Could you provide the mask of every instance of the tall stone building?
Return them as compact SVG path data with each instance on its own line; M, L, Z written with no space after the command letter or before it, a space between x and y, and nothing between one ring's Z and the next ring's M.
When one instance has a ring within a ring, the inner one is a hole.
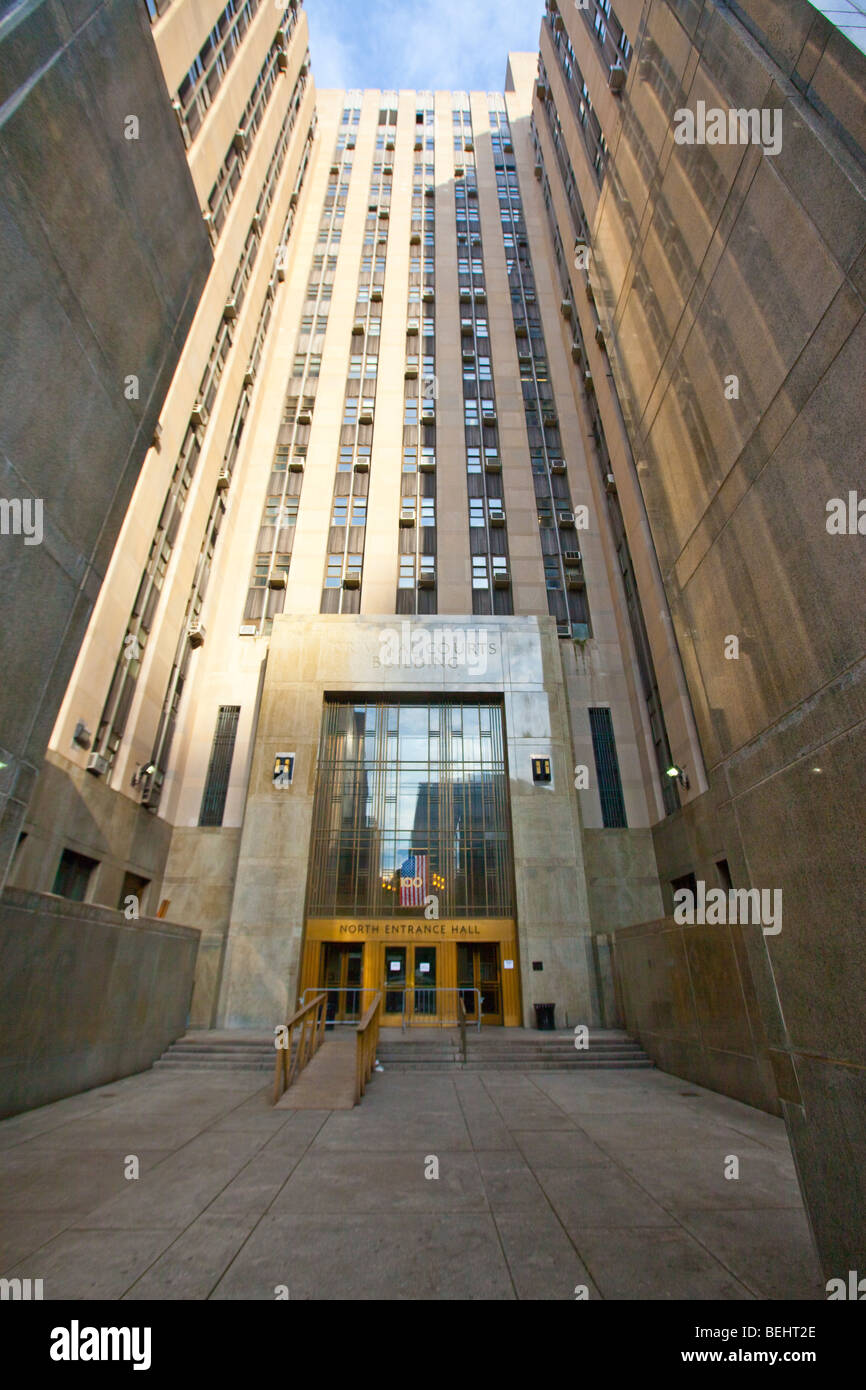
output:
M826 502L856 490L862 456L863 208L862 54L810 6L685 0L596 0L548 11L538 55L511 54L504 92L313 92L302 9L174 2L151 12L154 41L213 248L213 263L57 720L11 873L15 888L154 917L201 932L189 1018L196 1027L272 1027L311 989L327 985L346 1019L381 989L385 1023L448 1021L461 998L488 1025L531 1025L536 1003L554 1002L559 1026L628 1024L665 1068L785 1116L827 1270L856 1269L862 1243L863 1053L856 887L863 884L863 810L857 799L862 541L828 532ZM678 112L750 107L782 122L782 145L677 143ZM676 922L673 893L782 892L781 920Z
M829 1269L862 1267L866 1256L866 1058L862 982L865 962L861 904L866 880L863 709L864 651L864 401L866 221L866 17L861 4L813 5L806 0L590 0L579 6L549 3L542 27L532 126L575 362L579 415L600 475L609 476L607 510L619 550L629 618L648 635L642 671L649 709L657 691L669 731L672 672L683 670L699 739L688 750L675 731L671 750L691 784L681 809L653 824L653 843L667 912L676 888L759 888L778 895L778 921L770 927L645 925L617 939L617 956L627 1019L664 1066L748 1100L777 1096L786 1119L818 1246Z

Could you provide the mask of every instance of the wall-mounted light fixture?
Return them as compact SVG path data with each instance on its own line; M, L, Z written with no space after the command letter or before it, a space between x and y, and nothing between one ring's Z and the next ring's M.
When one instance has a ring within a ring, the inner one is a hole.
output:
M678 780L680 784L684 789L688 789L690 785L688 777L684 770L675 764L671 764L666 770L666 774L669 778Z

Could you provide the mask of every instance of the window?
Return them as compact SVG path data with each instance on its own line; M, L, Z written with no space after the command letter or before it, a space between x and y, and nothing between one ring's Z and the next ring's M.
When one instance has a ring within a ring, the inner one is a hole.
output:
M421 497L420 516L420 523L422 527L435 526L436 522L435 513L435 497Z
M348 496L341 496L334 499L331 525L343 527L347 524L349 501Z
M240 706L220 706L218 714L199 818L199 826L218 826L222 824L240 711Z
M469 498L469 523L471 528L475 528L484 527L485 523L484 501L483 498Z
M474 590L487 590L489 586L487 563L487 556L472 556L472 586Z
M99 861L69 849L63 849L51 893L78 902L85 901L93 872L98 866Z
M342 584L342 563L343 559L342 554L332 554L328 556L325 584L325 588L340 588Z
M334 698L326 701L322 722L310 849L309 910L321 916L395 917L417 914L417 909L400 908L399 869L411 852L426 855L428 879L436 883L442 914L496 917L513 915L511 843L501 704L491 702L369 700L358 702ZM391 809L379 823L370 821L369 805ZM449 660L449 646L443 645L442 660Z
M589 707L589 716L604 828L623 828L627 826L621 779L615 742L611 712L608 707Z
M399 558L399 571L398 588L403 589L410 589L415 587L415 557L412 555L401 555Z

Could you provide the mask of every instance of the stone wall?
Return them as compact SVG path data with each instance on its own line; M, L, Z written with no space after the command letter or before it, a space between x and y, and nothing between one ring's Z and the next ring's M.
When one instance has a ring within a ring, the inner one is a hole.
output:
M11 1115L148 1068L186 1028L199 936L197 930L154 919L126 920L122 912L48 895L7 888L0 898L0 1092L0 1117Z
M662 1069L775 1114L781 1114L742 940L743 932L760 930L733 926L684 926L668 918L618 929L613 934L615 982L624 1025Z

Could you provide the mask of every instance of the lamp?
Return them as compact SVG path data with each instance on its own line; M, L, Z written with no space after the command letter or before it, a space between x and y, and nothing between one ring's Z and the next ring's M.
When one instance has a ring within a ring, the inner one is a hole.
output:
M675 764L672 764L666 768L666 775L672 779L677 779L683 788L688 789L690 784L687 775L684 770Z

